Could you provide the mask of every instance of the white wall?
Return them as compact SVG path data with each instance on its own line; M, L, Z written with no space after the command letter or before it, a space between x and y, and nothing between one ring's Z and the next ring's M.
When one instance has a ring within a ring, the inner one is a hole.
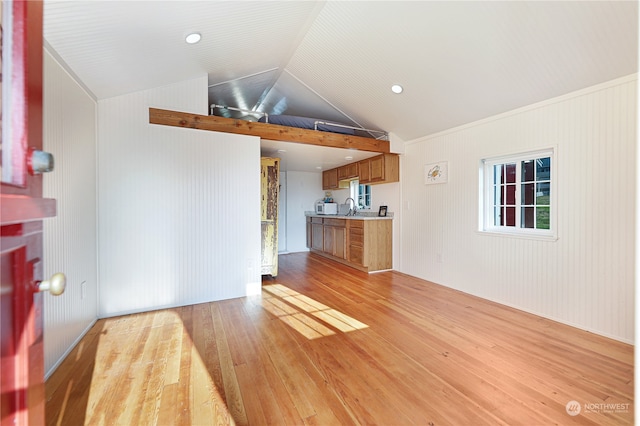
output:
M44 221L44 276L48 277L57 272L66 273L67 287L64 294L58 297L44 293L44 331L45 370L47 377L97 318L96 194L96 120L97 106L94 100L84 91L52 56L45 50L44 54L43 97L43 136L44 150L53 153L55 160L55 171L44 175L43 191L45 197L57 199L57 217Z
M290 171L286 173L286 186L283 186L286 196L287 202L285 207L286 221L286 252L293 252L308 251L306 244L306 222L305 211L313 211L314 207L315 201L322 197L322 173L316 173Z
M627 342L634 342L634 231L637 76L634 75L408 143L402 166L402 226L400 271L546 317ZM556 147L558 211L558 240L552 242L482 234L478 232L479 164L483 158L547 147ZM449 161L449 184L424 185L423 165L437 161Z
M148 310L238 297L260 291L260 138L148 124L148 108L153 107L207 114L207 76L164 87L99 101L99 210L98 218L100 270L99 316L103 317Z
M280 187L279 191L278 222L278 253L287 253L287 201L287 172L279 172L279 183Z

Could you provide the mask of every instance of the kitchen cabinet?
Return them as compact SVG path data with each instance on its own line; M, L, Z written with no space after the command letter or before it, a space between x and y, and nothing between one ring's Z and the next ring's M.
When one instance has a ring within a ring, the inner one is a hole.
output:
M323 251L328 254L342 259L346 258L346 219L324 219L323 228Z
M382 154L380 155L325 171L323 173L323 190L330 190L342 188L349 188L349 183L351 180L358 179L360 184L378 184L395 182L399 182L399 156L396 154Z
M370 271L386 270L392 268L392 220L353 220L348 222L348 252L347 259L351 265L359 269Z
M392 219L362 219L350 218L340 219L311 216L307 218L308 247L313 252L366 272L392 269Z
M324 241L323 222L322 218L313 217L311 224L311 242L310 247L311 249L323 251L324 249Z
M323 172L323 190L329 190L338 188L338 169L331 169Z
M361 266L365 266L364 257L364 221L353 221L349 223L348 234L349 247L348 254L348 261L357 264Z
M262 234L261 269L261 275L268 275L277 276L278 270L278 212L279 180L279 159L275 158L261 157L261 230Z
M362 160L358 162L359 176L359 184L375 184L397 182L399 181L399 158L397 154L381 154L381 155Z
M354 162L337 168L337 177L338 181L347 180L358 179L358 163Z

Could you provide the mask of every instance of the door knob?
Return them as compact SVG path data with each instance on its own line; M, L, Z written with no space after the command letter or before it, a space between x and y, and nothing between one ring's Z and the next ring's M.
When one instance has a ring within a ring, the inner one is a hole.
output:
M54 167L54 158L52 154L47 152L30 148L27 159L27 166L28 170L31 175L35 175L49 172L53 171Z
M62 294L65 290L66 286L66 276L62 273L54 273L49 280L41 281L37 283L37 291L40 292L49 291L53 296L57 296Z

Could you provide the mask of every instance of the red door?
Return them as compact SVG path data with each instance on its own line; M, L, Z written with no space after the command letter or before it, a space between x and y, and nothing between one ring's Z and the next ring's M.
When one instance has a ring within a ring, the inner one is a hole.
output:
M42 296L39 292L50 288L52 293L62 293L65 284L64 275L56 275L50 280L42 283L42 220L56 215L55 199L42 199L42 173L53 169L53 158L42 151L42 2L29 0L0 1L2 20L2 73L1 148L2 152L0 194L0 347L0 425L35 425L44 423L44 379L42 313Z

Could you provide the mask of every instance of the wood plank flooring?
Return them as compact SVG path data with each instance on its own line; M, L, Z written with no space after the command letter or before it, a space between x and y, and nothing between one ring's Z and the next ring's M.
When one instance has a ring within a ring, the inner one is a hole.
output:
M306 252L280 256L279 277L263 279L263 295L99 320L46 383L46 418L49 425L208 425L215 424L338 425L361 424L398 425L633 425L633 347L392 271L370 275Z

